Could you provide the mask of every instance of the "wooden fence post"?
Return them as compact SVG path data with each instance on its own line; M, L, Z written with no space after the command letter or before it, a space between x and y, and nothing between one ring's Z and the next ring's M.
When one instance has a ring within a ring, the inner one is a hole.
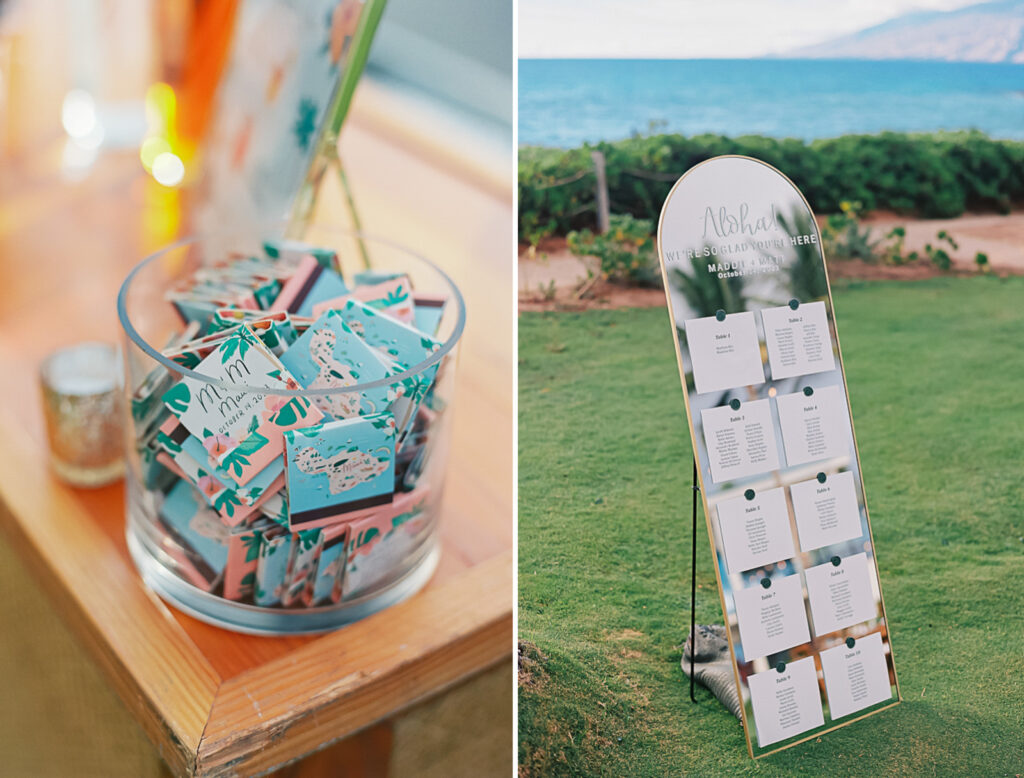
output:
M602 234L607 232L610 227L610 208L606 176L606 164L604 155L601 151L593 150L591 156L594 166L596 181L596 199L598 232Z

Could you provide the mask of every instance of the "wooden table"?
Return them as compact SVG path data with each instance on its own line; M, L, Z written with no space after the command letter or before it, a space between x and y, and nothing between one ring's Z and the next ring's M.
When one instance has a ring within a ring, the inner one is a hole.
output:
M145 176L134 153L106 153L78 183L60 178L62 137L53 126L0 159L0 362L0 522L58 610L80 638L175 774L214 775L268 771L355 733L364 733L346 753L363 753L364 772L377 774L388 761L389 739L377 723L395 720L406 709L490 668L512 660L512 233L511 164L507 196L465 172L455 173L361 118L357 105L342 144L352 182L367 231L391 235L439 261L462 288L467 299L468 329L460 356L451 459L444 504L441 565L427 588L412 599L339 631L320 637L265 638L239 635L204 624L167 606L143 585L129 558L124 538L123 487L119 484L94 491L72 490L50 476L35 376L43 355L62 344L88 339L119 340L113 301L123 275L144 253L169 240L181 225L177 196ZM340 212L338 193L326 191L321 203L320 221L333 221ZM508 683L508 774L512 767L512 683Z

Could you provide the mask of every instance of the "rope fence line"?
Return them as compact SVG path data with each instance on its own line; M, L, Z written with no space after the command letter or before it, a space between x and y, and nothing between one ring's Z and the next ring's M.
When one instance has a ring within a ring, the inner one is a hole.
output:
M573 149L520 149L520 230L524 235L534 232L564 234L572 229L601 227L605 204L614 213L630 214L635 218L656 219L662 197L684 169L704 159L721 154L746 154L776 165L797 182L817 213L838 213L844 201L861 202L865 211L889 210L925 218L952 218L967 211L1005 213L1024 206L1024 141L993 139L976 131L947 133L881 133L874 135L849 135L809 142L753 136L745 138L661 136L629 139ZM604 181L597 170L603 160Z
M609 230L612 201L610 197L606 171L606 159L603 152L593 149L590 154L593 167L589 169L584 169L573 175L541 184L525 184L537 191L542 191L571 185L591 175L595 177L593 202L583 204L568 212L568 216L572 218L591 210L596 211L597 230L598 234L604 234ZM640 179L663 183L672 183L678 179L679 175L644 171L634 168L622 168L619 173Z

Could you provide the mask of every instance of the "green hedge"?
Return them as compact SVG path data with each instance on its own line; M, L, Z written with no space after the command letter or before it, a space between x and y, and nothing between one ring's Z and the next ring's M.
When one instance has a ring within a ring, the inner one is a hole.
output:
M657 221L664 198L676 179L692 165L719 154L741 154L759 158L779 168L799 186L817 213L838 212L841 200L860 201L866 211L883 209L932 218L957 216L967 210L1007 212L1014 203L1024 202L1024 142L994 140L977 131L949 133L852 135L812 141L749 136L734 138L712 135L689 137L669 135L636 138L567 150L523 146L519 152L519 235L523 241L595 226L594 193L595 182L590 152L595 148L605 154L611 211Z

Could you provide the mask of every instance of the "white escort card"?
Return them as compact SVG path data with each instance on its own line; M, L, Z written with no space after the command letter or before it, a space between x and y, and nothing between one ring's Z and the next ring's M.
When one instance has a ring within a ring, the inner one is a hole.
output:
M844 643L821 652L820 657L830 710L830 718L834 720L892 698L892 693L886 659L881 634L877 632L855 640L852 646Z
M748 661L773 654L809 642L810 638L799 575L791 575L773 580L767 589L760 585L735 591L736 612L744 659Z
M789 306L761 309L772 379L774 380L834 370L835 364L824 301L820 301L799 305L795 308Z
M777 397L780 424L787 464L793 466L849 454L848 435L849 421L845 411L840 388L834 385L813 390L810 394L806 390Z
M756 568L760 566L792 558L795 552L784 488L779 487L761 492L747 491L744 495L720 502L717 508L719 525L724 548L727 568L730 573L738 573Z
M790 489L800 546L803 551L810 551L859 537L862 533L854 476L849 470L840 473L793 484Z
M878 614L878 608L872 591L870 566L865 552L840 559L837 555L830 561L806 570L807 589L815 635L820 636L872 619Z
M733 400L734 404L702 410L701 415L705 441L707 447L712 480L716 483L772 471L779 468L778 448L773 427L769 399L743 403Z
M786 664L781 673L775 668L749 676L748 680L758 743L763 747L799 734L824 724L824 720L814 657L806 658Z
M693 367L694 381L698 394L746 386L764 384L765 378L753 312L740 312L719 317L713 316L686 321L684 326Z

